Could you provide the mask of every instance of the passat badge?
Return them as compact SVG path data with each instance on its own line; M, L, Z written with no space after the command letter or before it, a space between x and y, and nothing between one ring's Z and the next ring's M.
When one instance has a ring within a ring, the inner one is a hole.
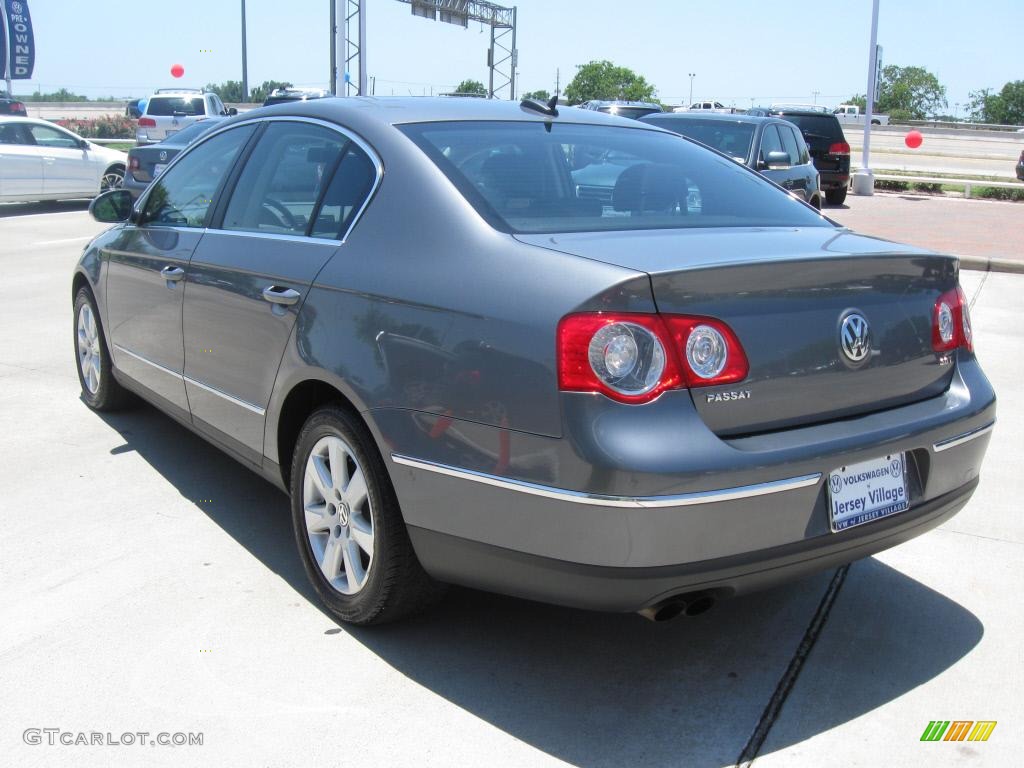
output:
M735 391L730 391L710 393L706 393L706 403L715 403L751 399L751 390L737 390Z

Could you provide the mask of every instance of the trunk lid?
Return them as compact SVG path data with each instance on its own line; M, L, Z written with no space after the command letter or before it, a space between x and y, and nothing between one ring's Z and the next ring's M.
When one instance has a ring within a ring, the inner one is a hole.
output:
M952 357L935 354L931 342L933 308L939 295L957 284L956 259L830 227L799 229L723 229L519 236L522 241L649 273L659 312L710 316L726 322L737 335L748 357L751 372L742 384L691 389L694 404L707 425L720 436L743 435L827 421L890 408L938 395L947 389L953 375ZM870 351L864 360L856 363L843 350L841 335L844 319L855 313L867 320Z

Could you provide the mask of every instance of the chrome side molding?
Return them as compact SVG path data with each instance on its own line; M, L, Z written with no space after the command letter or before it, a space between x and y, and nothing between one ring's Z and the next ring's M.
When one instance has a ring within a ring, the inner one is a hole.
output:
M698 505L753 497L789 491L816 485L821 477L821 473L817 473L751 485L666 496L628 497L591 494L515 480L392 453L391 458L397 464L505 489L568 502L600 506L628 508L655 508Z
M941 452L956 447L980 437L988 433L994 428L995 421L976 429L933 444L932 448L934 452Z

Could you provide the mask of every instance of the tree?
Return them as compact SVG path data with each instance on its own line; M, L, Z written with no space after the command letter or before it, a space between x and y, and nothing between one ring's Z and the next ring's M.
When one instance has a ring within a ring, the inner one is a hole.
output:
M543 102L549 101L552 95L546 90L540 89L542 90L533 91L523 94L522 99L532 99Z
M86 96L73 93L64 88L62 88L57 91L48 93L41 93L39 92L15 97L22 101L41 102L59 102L63 103L74 102L84 102L89 100Z
M862 113L866 111L866 96L863 94L855 94L844 103L859 107L859 108Z
M627 68L617 66L605 59L579 66L576 75L566 88L565 95L570 104L577 104L594 99L609 100L622 99L626 100L651 101L655 98L656 89L643 78Z
M242 85L240 81L230 80L220 84L209 83L205 86L205 90L216 93L224 103L240 103L246 101L242 92Z
M467 95L476 95L487 96L487 89L481 82L470 79L465 79L456 88L453 93Z
M987 88L971 92L969 107L971 119L980 122L1010 125L1024 124L1024 80L1019 80L1006 83L998 93L993 93L991 89Z
M947 107L946 90L939 82L936 76L922 67L902 67L895 65L890 65L883 68L876 98L876 111L886 113L897 119L922 119L938 113Z

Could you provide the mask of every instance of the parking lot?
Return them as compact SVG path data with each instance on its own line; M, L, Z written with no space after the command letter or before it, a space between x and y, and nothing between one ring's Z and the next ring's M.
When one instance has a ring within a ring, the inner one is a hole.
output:
M705 615L656 625L636 616L587 613L457 589L435 610L410 622L371 630L339 626L322 611L295 552L286 499L280 492L149 406L101 417L81 403L72 350L71 271L86 240L102 230L77 202L50 206L0 206L0 257L6 288L0 314L0 460L5 518L0 544L0 750L5 765L110 765L115 761L161 765L448 765L730 766L756 757L756 764L834 766L1010 764L1017 758L1024 722L1021 650L1024 536L1020 508L1024 479L1018 464L1024 409L1016 397L1023 379L1022 275L974 271L961 274L972 308L978 354L1001 399L980 488L964 511L933 532L872 558L774 590L721 603ZM845 207L825 212L858 230L970 255L1020 258L1010 233L1019 230L1024 207L1004 203L850 196ZM111 733L203 733L202 746L69 746L23 743L28 728ZM998 721L988 742L922 743L921 733L933 719Z

